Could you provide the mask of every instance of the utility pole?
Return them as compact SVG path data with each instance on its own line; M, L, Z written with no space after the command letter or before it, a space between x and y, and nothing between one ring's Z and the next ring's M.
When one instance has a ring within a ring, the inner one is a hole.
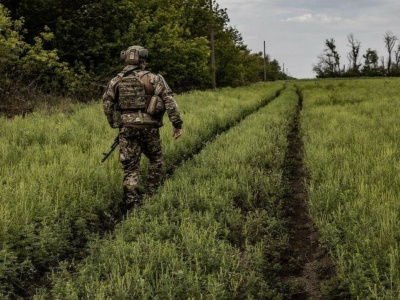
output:
M214 20L213 9L212 0L209 0L210 12L211 21L210 28L210 33L211 53L211 58L212 78L212 87L215 91L216 87L216 75L215 56L215 51L214 32Z
M265 41L264 42L264 82L266 82L266 52L265 50L266 46Z

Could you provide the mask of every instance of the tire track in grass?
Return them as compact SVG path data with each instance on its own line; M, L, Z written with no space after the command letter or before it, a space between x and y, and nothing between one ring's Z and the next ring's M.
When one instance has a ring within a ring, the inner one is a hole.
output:
M207 144L213 142L217 136L228 131L242 122L246 118L266 106L275 99L279 97L281 93L286 87L285 85L276 91L274 95L264 99L261 104L252 110L244 114L240 119L234 120L226 125L225 127L211 133L208 138L203 141L201 145L193 151L183 156L180 160L173 162L166 166L166 179L171 176L177 169L202 151ZM128 208L120 204L115 204L106 211L101 213L102 224L97 233L102 237L114 231L116 225L120 223L126 216L128 212ZM37 282L32 282L31 285L32 290L27 291L23 289L16 289L16 294L21 297L28 298L35 294L34 290L49 286L49 281L48 283L46 277L47 272L44 273L35 278ZM80 251L72 255L70 260L74 261L75 263L84 259L87 255L87 244L91 241L86 241L84 244L80 245ZM120 201L116 197L115 202Z
M219 299L278 299L280 284L279 262L280 250L287 248L285 221L281 219L281 202L284 191L282 168L287 146L286 138L295 112L297 97L292 88L280 99L276 99L261 112L250 116L238 126L219 136L175 173L164 185L156 196L142 207L134 210L132 217L121 223L113 235L91 245L91 254L71 272L64 269L53 278L55 288L50 291L42 291L37 299L42 295L53 295L55 299L75 298L100 299L128 299L127 295L136 298L151 299L156 297L162 299L212 298Z
M221 129L211 134L211 136L207 139L194 151L184 156L183 159L170 165L166 167L166 171L167 177L172 176L175 170L177 169L187 161L188 161L201 152L207 144L215 140L217 136L224 133L228 131L232 128L240 124L244 119L253 114L254 114L262 108L266 106L271 102L280 96L282 92L286 89L286 85L276 91L275 95L266 99L262 103L262 104L257 107L253 110L248 113L244 114L241 119L235 120L224 128Z
M192 152L185 155L179 160L166 165L166 175L164 179L162 185L166 179L172 176L177 169L202 151L207 144L213 142L217 136L224 133L228 131L232 128L240 124L244 119L260 110L262 108L266 106L271 102L279 97L286 88L286 84L275 92L274 96L267 98L261 104L253 110L243 115L239 120L235 120L224 127L212 133L207 139L203 141L201 145ZM126 207L122 206L118 206L119 211L112 212L114 219L110 222L106 222L113 225L109 226L105 226L109 228L107 228L104 232L113 231L115 226L124 218L128 211ZM139 176L147 176L147 174L142 174Z
M292 129L288 136L288 152L286 157L285 168L286 176L289 188L286 203L288 210L287 215L289 224L290 248L284 260L284 274L286 275L283 279L284 283L288 286L292 300L319 299L323 299L324 296L321 291L323 282L332 277L333 271L333 263L326 251L321 246L319 242L319 236L314 223L310 217L308 211L308 198L305 185L305 181L308 175L303 160L303 144L300 134L300 113L302 109L303 101L301 94L297 87L297 92L299 101L295 118L293 122Z

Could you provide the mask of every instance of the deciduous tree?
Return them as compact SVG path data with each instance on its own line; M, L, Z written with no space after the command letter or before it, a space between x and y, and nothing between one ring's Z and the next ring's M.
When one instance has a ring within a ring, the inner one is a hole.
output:
M103 85L120 70L119 52L134 44L141 45L147 48L150 54L148 67L154 72L163 74L176 92L196 88L201 89L211 87L209 24L212 17L214 26L217 75L217 86L236 86L254 81L259 68L254 62L258 58L250 53L238 30L228 25L229 19L226 9L221 9L216 0L213 0L212 16L209 11L209 0L151 0L143 1L121 0L73 0L65 1L43 0L2 0L11 11L14 20L21 18L25 19L25 28L29 29L22 35L25 42L30 45L34 45L46 25L54 37L42 44L44 50L55 51L61 62L66 63L79 76L89 78L94 87ZM94 89L85 81L83 85L89 90ZM64 90L69 91L70 87L65 85Z
M364 63L362 71L363 75L368 76L377 76L379 73L379 68L378 64L379 62L379 58L376 50L371 50L369 47L366 52L363 56L364 59Z
M324 49L323 53L318 56L318 60L317 64L313 66L313 71L317 73L317 77L336 77L340 75L340 56L336 50L335 40L332 38L326 40L325 43L326 48Z
M396 42L398 39L399 38L390 31L387 31L383 37L386 49L387 49L388 54L387 69L387 73L389 74L391 73L392 59L392 52Z
M347 36L348 45L351 49L347 56L349 60L350 66L350 72L355 74L353 75L355 75L359 73L359 69L361 65L358 61L359 54L361 43L361 42L354 37L354 33L353 35L352 33Z

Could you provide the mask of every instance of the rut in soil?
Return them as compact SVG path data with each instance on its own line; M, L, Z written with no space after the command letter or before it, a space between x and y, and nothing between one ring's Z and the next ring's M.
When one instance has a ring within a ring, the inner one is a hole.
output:
M225 127L211 134L209 138L202 143L195 151L186 155L179 161L166 168L166 178L170 177L180 166L201 152L208 143L213 141L218 135L228 131L242 122L246 118L266 106L272 101L280 96L281 92L287 87L286 86L276 91L275 95L269 98L264 100L262 104L261 104L253 110L246 114L240 119L232 122ZM98 230L97 234L101 236L114 231L116 225L124 219L128 212L128 208L123 205L115 205L109 208L101 217L102 223ZM46 274L51 269L46 269L35 277L35 279L30 284L32 289L28 291L16 288L18 296L25 298L33 296L35 289L41 288L49 285ZM90 241L85 241L87 242L80 245L78 250L77 248L77 253L71 253L71 254L67 261L74 261L75 263L84 259L88 255L87 250L87 243ZM115 199L115 203L118 203L120 199ZM57 266L49 266L53 268Z
M288 136L288 153L286 159L286 175L289 185L289 192L287 196L286 203L288 210L290 248L284 262L284 268L285 273L284 282L291 286L295 286L291 296L292 300L312 299L315 300L324 298L321 292L321 284L332 276L333 272L333 265L331 260L324 249L320 246L318 234L316 227L309 215L308 208L308 198L305 184L307 176L305 165L303 159L303 145L300 134L300 114L303 104L303 100L298 89L298 103L297 112L293 124L292 129Z

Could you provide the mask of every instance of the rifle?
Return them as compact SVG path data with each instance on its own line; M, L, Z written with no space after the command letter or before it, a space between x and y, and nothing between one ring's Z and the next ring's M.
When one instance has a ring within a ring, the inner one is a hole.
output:
M103 164L106 160L112 153L119 144L119 138L118 134L110 148L110 151L107 153L103 153L104 156L102 160L101 161Z

